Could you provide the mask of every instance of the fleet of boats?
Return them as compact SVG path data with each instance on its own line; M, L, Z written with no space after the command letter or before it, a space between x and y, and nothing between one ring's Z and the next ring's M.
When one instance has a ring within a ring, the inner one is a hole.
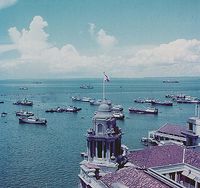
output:
M143 99L139 98L134 100L135 103L147 103L151 104L151 107L146 107L142 108L136 107L131 107L128 109L130 113L145 114L151 114L158 115L158 108L153 107L154 105L169 106L173 106L173 102L182 103L200 104L200 100L196 97L194 97L182 94L176 94L178 95L170 94L169 94L164 97L171 99L172 100L166 101L161 101L158 99L150 99L152 98ZM34 113L23 110L16 112L16 116L19 116L19 123L36 124L46 125L47 124L47 120L43 118L38 118L34 117ZM122 105L113 105L111 101L109 100L104 100L107 104L111 106L113 116L117 119L121 120L125 118ZM103 100L99 99L92 99L94 98L84 96L84 97L77 96L73 96L71 97L72 101L86 102L90 104L91 105L97 106L101 104ZM57 113L64 112L77 112L81 110L81 108L79 107L74 106L70 105L72 106L63 107L59 107L47 109L45 112L51 112L49 113L59 112ZM16 105L33 106L33 101L31 101L25 98L26 99L16 101L12 104ZM93 87L94 86L87 85L83 85L79 88L86 89L92 89ZM4 117L7 116L7 112L2 112L0 117ZM20 90L26 90L29 89L25 87L21 87ZM169 83L167 80L166 82L162 81L165 83ZM0 103L4 103L4 101L0 101Z

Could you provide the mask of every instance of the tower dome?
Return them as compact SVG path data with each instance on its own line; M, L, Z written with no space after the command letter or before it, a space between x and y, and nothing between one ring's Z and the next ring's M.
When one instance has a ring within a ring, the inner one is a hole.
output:
M98 111L99 112L111 112L111 107L105 102L104 102L99 106Z

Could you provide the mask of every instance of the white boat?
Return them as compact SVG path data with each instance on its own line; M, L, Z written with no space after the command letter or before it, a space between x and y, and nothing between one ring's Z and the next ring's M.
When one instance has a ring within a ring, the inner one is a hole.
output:
M84 102L90 102L90 100L93 100L89 97L82 97L81 101Z
M90 104L92 105L96 105L97 106L101 104L102 102L102 100L100 99L97 100L93 99L94 100L90 100Z
M112 110L113 111L123 111L123 107L120 105L113 105Z
M113 113L113 117L115 117L117 119L124 119L125 116L124 115L122 112L115 112Z
M77 112L81 110L81 108L73 106L70 106L66 108L65 111L68 112Z
M16 116L26 116L24 117L34 116L34 113L26 111L21 110L21 111L16 112Z
M15 105L18 105L31 106L33 105L33 102L28 100L25 98L24 100L20 100L16 102L12 103Z
M129 108L129 112L131 112L141 114L153 114L157 115L158 113L158 109L156 108L149 108L143 109L133 108Z
M32 124L37 124L46 125L47 124L47 120L42 118L43 119L41 119L34 117L20 117L19 119L19 123Z
M77 96L73 96L71 97L73 101L81 101L81 98Z

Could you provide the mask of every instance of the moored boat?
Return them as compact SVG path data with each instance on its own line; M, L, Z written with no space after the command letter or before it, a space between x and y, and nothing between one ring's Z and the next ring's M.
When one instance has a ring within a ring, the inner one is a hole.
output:
M123 107L120 105L113 105L111 109L113 110L111 111L123 111Z
M154 99L135 99L134 102L137 103L151 103L155 101Z
M89 85L81 85L80 88L83 89L93 89L93 86Z
M169 106L173 106L173 102L169 101L163 101L165 102L154 100L156 101L152 101L151 103L152 105L156 105Z
M113 118L114 117L117 119L122 119L120 120L124 119L125 115L121 112L114 112L113 114Z
M18 101L13 103L14 105L18 105L31 106L33 105L33 102L26 99L22 100L18 100Z
M3 117L7 116L7 113L6 112L2 112L1 115L1 117Z
M158 109L156 108L149 108L143 109L135 108L131 107L130 109L129 107L129 112L131 112L141 114L153 114L157 115L158 113Z
M26 87L21 87L18 89L23 90L28 90L28 88Z
M34 116L34 113L26 111L21 110L21 111L16 112L16 116L23 116L27 117Z
M163 80L163 83L179 83L179 81L177 80Z
M176 101L177 103L181 103L194 104L200 104L200 100L196 99L177 99Z
M94 100L90 100L90 105L96 105L97 106L101 104L102 102L102 100L100 99L97 100L93 99Z
M73 96L71 97L73 101L81 101L81 98L77 96Z
M47 120L42 118L43 119L41 119L34 117L20 117L19 119L19 123L31 124L35 124L46 125L47 124Z
M68 112L77 112L81 110L81 108L73 106L70 106L66 108L65 111Z
M84 102L90 102L90 100L93 100L89 97L82 97L81 101Z

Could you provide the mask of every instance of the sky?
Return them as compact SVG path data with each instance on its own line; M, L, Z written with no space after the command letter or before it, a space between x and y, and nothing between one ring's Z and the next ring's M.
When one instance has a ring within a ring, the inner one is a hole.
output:
M69 1L65 0L0 0L0 79L52 78L86 78L101 77L105 71L110 77L128 78L147 77L200 76L200 0L104 0L73 0Z

